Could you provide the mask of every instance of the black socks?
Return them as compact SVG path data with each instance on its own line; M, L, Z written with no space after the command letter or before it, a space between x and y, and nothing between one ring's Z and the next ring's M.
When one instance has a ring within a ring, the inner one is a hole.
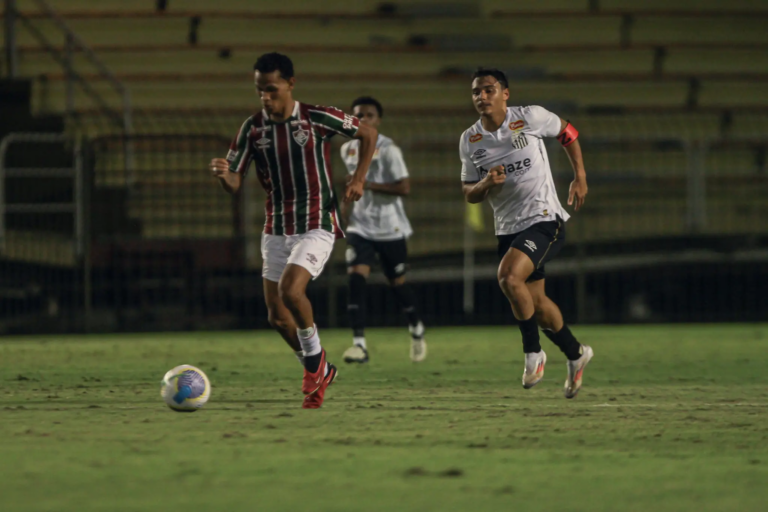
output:
M356 273L349 274L349 286L350 292L348 306L348 313L354 337L364 337L365 319L365 300L366 278L360 274Z
M519 321L519 328L522 334L524 353L533 353L541 351L539 330L536 319L534 314L530 319Z
M315 373L319 368L322 356L322 351L316 355L308 356L304 356L304 365L307 371L311 373Z
M581 345L574 337L567 325L563 325L562 329L556 333L549 330L544 330L545 335L556 345L557 345L569 360L578 360L581 356Z
M411 288L404 284L397 286L392 286L391 288L395 296L398 303L402 308L403 312L407 315L409 325L415 327L421 321L414 305L414 300Z

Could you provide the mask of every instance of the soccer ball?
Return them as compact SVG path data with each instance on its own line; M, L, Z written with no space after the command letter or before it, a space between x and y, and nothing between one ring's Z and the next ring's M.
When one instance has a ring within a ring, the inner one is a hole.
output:
M177 412L193 412L203 407L210 397L211 386L207 377L203 371L193 366L187 365L180 365L167 372L164 377L161 384L161 395L168 407Z

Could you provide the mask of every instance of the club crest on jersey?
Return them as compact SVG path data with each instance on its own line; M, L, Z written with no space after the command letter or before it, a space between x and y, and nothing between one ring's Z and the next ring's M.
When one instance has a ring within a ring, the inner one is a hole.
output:
M293 137L296 143L301 146L305 145L309 138L309 131L303 128L299 128L292 132Z
M522 129L523 129L525 124L523 120L515 120L517 121L510 122L508 126L510 130L514 131L518 131Z
M477 159L481 159L485 157L487 153L487 149L479 149L473 153L472 158Z
M356 156L357 152L356 148L350 147L347 152L347 156L352 157Z
M525 134L520 134L518 137L513 140L512 141L512 146L516 149L518 150L522 149L528 145L528 142L526 137Z
M482 134L476 134L469 137L469 142L471 143L475 143L479 141L483 138Z

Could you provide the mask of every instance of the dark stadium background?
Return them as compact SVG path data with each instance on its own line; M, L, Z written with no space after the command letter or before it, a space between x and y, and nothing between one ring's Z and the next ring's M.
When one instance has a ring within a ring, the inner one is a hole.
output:
M510 104L541 104L579 128L590 189L585 208L568 222L567 247L549 267L548 291L571 323L708 322L756 321L768 318L768 30L768 3L759 1L619 0L512 2L503 0L387 2L373 0L285 1L279 2L176 0L5 0L0 102L0 333L144 331L268 327L261 292L259 240L263 195L255 179L236 199L225 194L206 171L209 158L223 155L241 122L258 108L250 71L259 54L279 50L295 60L298 100L347 108L357 95L373 95L385 105L382 131L402 147L414 184L406 206L414 227L410 275L427 325L506 324L513 318L495 280L495 239L489 209L469 213L460 193L458 135L477 119L470 102L469 77L477 65L500 67L510 78ZM340 241L325 274L309 288L320 326L346 326L344 243ZM403 321L380 277L368 300L372 325L401 325ZM556 143L548 147L561 198L567 190L571 166ZM345 173L336 151L335 176L338 191Z

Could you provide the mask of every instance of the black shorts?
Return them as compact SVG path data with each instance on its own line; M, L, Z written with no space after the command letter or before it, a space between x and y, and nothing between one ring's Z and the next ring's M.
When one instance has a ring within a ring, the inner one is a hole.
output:
M545 279L545 272L544 265L558 254L565 242L565 222L558 217L556 221L540 222L518 233L507 235L498 235L498 255L501 260L511 248L515 248L528 255L536 268L525 282L530 282Z
M386 278L393 279L406 274L407 246L406 238L388 241L374 241L353 233L347 233L347 241L346 260L348 266L365 265L373 267L378 258L381 263Z

